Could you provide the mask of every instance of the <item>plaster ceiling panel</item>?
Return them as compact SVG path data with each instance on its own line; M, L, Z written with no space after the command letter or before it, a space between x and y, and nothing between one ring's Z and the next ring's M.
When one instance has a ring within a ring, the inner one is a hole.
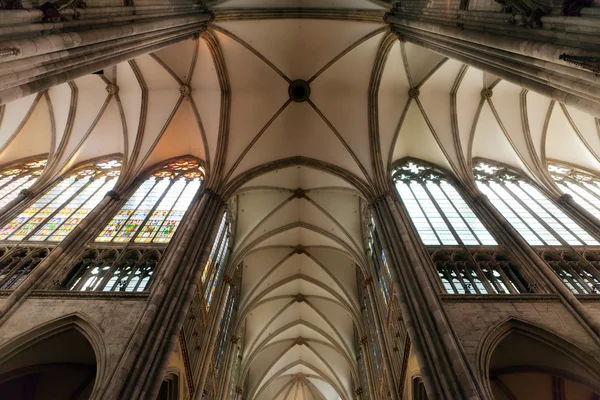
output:
M360 205L360 196L347 191L325 190L312 190L306 194L307 198L334 218L335 221L341 225L344 229L357 244L362 248L362 235L360 213L359 209Z
M338 334L342 337L348 349L352 347L354 333L353 328L354 325L353 320L346 310L339 304L324 300L325 299L310 298L309 300L315 307L317 309L322 312L327 321L333 325L337 331L337 333L330 333L331 336L339 337Z
M552 114L549 121L546 137L546 158L564 161L590 169L597 171L600 170L597 160L593 155L586 147L574 130L568 119L558 103L554 107Z
M62 163L66 162L72 155L75 150L81 145L82 141L89 132L94 122L99 116L108 97L105 87L106 83L96 75L90 74L74 80L77 90L77 100L72 129L68 136L63 137L63 141L66 141L64 145L64 152L61 157Z
M288 377L282 377L275 380L266 388L261 395L262 396L256 400L268 399L266 400L286 400L286 396L289 394L290 388L293 388L294 386L291 381Z
M252 141L289 98L288 91L288 83L258 57L232 39L220 33L215 33L224 53L231 87L231 116L226 165L225 170L229 172Z
M459 159L464 156L458 153L455 143L453 129L453 118L451 106L451 95L456 79L459 75L464 64L451 60L447 60L424 84L420 89L419 101L420 101L427 117L432 126L433 131L455 165L459 165Z
M3 108L0 121L0 148L4 148L6 144L17 131L20 125L24 123L28 115L34 111L37 94L33 94L19 99L2 106ZM43 130L47 135L51 134L49 127Z
M364 176L352 157L319 115L314 111L308 103L290 103L252 147L236 171L236 175L267 162L294 156L303 156L331 163L343 168L359 177Z
M119 88L118 96L121 102L122 107L127 129L127 149L130 156L135 148L135 142L139 132L140 120L142 113L142 107L143 95L141 86L129 62L117 65L117 85Z
M566 115L571 118L572 123L583 139L587 144L592 152L597 156L600 154L600 122L598 121L592 116L572 107L561 105Z
M368 96L373 65L379 46L386 33L382 33L361 44L348 53L330 67L311 84L311 99L317 107L325 116L354 153L369 175L373 176L369 139Z
M248 382L250 388L255 387L263 376L268 372L269 366L273 365L284 354L294 345L294 341L285 341L283 342L274 342L266 346L262 347L252 354L252 358L251 363L252 367L249 371L248 376L249 377Z
M348 8L371 9L387 9L383 5L382 1L378 2L370 0L227 0L219 3L215 8L258 8L262 7L295 8L301 7L330 8Z
M330 338L324 335L315 329L308 323L306 321L298 320L292 325L275 336L274 336L272 340L276 340L295 339L299 337L309 340L322 341L326 342L330 342Z
M322 246L327 246L337 248L341 250L345 250L339 243L312 230L305 227L294 226L280 233L261 242L260 247L275 245L291 245L295 246L300 244L306 247L311 245Z
M113 96L97 124L93 128L89 135L78 149L74 155L69 161L68 166L73 166L93 158L118 153L123 154L124 133L123 135L123 125L117 103Z
M217 151L217 147L220 125L220 116L222 96L220 84L212 54L204 40L197 40L198 51L198 55L190 83L191 91L191 96L198 111L202 125L208 144L209 153L211 163L214 159Z
M135 164L140 166L158 141L162 133L166 128L180 98L179 86L166 70L159 65L156 61L149 56L145 56L135 60L143 76L146 85L148 89L147 96L148 100L145 115L145 122L143 135L138 135L138 140L142 141L139 145L139 154Z
M279 169L269 172L258 177L245 184L243 187L266 186L284 187L292 190L298 188L306 190L314 188L327 187L337 187L353 189L353 186L346 181L329 173L313 168L305 166L294 166L286 168Z
M509 165L531 176L528 170L519 157L505 135L498 123L487 102L483 106L476 127L474 136L472 154L473 158L477 157L481 157Z
M273 248L254 252L245 257L243 262L244 266L244 271L241 288L241 302L245 302L249 294L260 282L267 273L293 254L293 248Z
M289 298L280 298L263 302L250 310L247 316L246 333L246 342L249 346L245 350L246 353L253 351L259 343L258 339L263 329L267 329L271 333L276 331L277 327L267 324L271 319L275 317L277 313L283 311L289 314L292 311L288 311L293 304ZM295 320L292 316L291 321Z
M337 400L339 395L334 388L326 382L317 379L309 378L311 382L324 397L325 400Z
M252 288L253 293L249 294L248 301L252 301L253 298L263 293L267 293L279 283L296 274L302 273L302 263L298 254L286 259L286 260L275 268L269 270L267 275L266 273L254 288Z
M470 139L477 113L478 107L482 100L481 96L483 76L482 72L474 68L468 67L461 81L456 97L458 130L462 148L465 157L469 156Z
M158 90L175 89L178 91L180 86L176 79L156 60L150 55L145 55L135 59L137 65L143 74L144 80L149 90Z
M493 89L493 95L491 101L494 106L500 120L518 153L523 160L532 168L534 168L535 163L528 149L526 134L523 129L522 119L517 117L521 115L521 101L520 96L523 89L506 81L500 81Z
M71 107L71 102L73 94L71 87L66 83L52 87L48 90L48 94L54 118L55 128L55 137L54 152L62 139L65 133L69 119Z
M496 76L496 75L483 71L482 75L483 81L482 79L482 84L484 88L489 88L495 84L497 84L495 83L501 79Z
M407 104L410 86L403 63L400 45L400 42L396 41L389 52L382 75L378 97L378 110L380 143L383 162L386 164L391 157L392 151L392 142L397 131L401 118L402 113Z
M170 158L179 156L188 155L194 156L204 161L206 155L203 143L202 136L197 120L189 99L184 98L155 147L151 151L148 158L145 162L143 168L147 168L157 163Z
M173 44L154 53L153 54L159 58L183 83L186 83L190 77L190 71L192 64L193 55L197 48L196 44L196 40L190 39Z
M52 133L52 122L50 118L50 112L46 98L42 96L30 116L26 121L17 135L0 154L0 164L10 163L19 160L19 159L49 152ZM45 132L41 136L40 132Z
M315 296L322 296L334 300L335 296L327 290L316 285L321 282L311 282L312 278L304 275L296 274L293 279L290 276L285 278L286 282L281 281L271 286L273 287L269 292L269 297L285 295L290 294L294 295L298 293L301 293L306 296L312 295Z
M330 271L350 295L355 305L359 304L358 303L357 288L356 284L355 263L346 254L331 249L314 247L309 250L310 255L315 258L322 265Z
M446 156L437 142L425 120L416 102L414 100L410 105L400 130L394 147L393 160L395 161L409 156L425 160L451 171L453 170Z
M381 24L363 22L308 19L272 19L270 20L256 20L225 22L218 22L217 25L239 37L269 61L292 81L298 79L309 80L336 57L348 48L367 35L381 28Z
M406 62L408 65L408 75L412 87L417 87L438 64L443 61L445 57L422 47L418 46L408 42L401 43L404 48L406 57Z
M549 108L552 101L550 98L543 96L531 91L529 91L526 96L527 108L527 115L531 139L538 158L541 157L542 151L542 139Z
M308 341L308 345L312 348L315 353L322 356L340 378L347 389L350 389L352 382L350 377L352 370L346 359L343 355L330 345L326 345L322 343L312 342L314 341Z
M254 229L258 229L258 224L272 212L276 209L283 206L294 195L289 191L270 188L257 188L239 193L238 198L238 211L236 223L236 229L235 248L238 248L247 243L247 236L251 234ZM257 231L262 233L262 230Z

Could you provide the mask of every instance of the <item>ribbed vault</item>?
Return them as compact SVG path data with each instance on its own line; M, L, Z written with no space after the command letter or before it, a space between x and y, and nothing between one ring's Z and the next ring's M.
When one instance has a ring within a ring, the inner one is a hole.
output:
M503 80L417 46L399 41L383 22L384 2L373 0L230 0L208 2L216 17L201 36L3 106L0 127L0 163L6 164L31 155L49 154L49 164L37 187L77 164L101 155L120 153L125 161L119 187L130 183L141 171L160 161L186 154L205 160L208 186L233 202L237 218L231 268L242 265L243 277L237 329L246 329L242 375L248 379L247 399L316 400L350 399L357 385L355 332L362 333L356 282L356 268L364 268L366 258L361 226L361 211L368 202L388 189L393 163L408 156L423 159L451 171L473 191L472 158L489 158L517 167L552 190L555 186L547 172L547 160L560 160L600 172L600 123L592 117ZM298 78L308 82L312 93L306 102L293 102L288 95L289 84Z

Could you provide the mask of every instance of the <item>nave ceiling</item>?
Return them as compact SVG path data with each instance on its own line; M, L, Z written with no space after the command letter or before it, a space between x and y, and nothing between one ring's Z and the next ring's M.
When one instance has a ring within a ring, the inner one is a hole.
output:
M364 206L374 197L388 189L391 165L407 156L427 160L453 173L465 186L473 189L472 158L488 158L514 166L551 189L553 184L547 172L547 160L557 160L600 172L600 124L593 117L413 44L399 42L383 22L384 2L363 0L340 1L232 0L209 3L216 17L201 36L62 85L3 106L0 127L0 164L5 165L28 156L49 154L49 163L38 187L80 163L107 154L122 154L124 161L119 187L127 187L138 174L160 161L186 154L204 160L207 173L206 185L232 201L237 218L231 266L243 266L239 328L245 331L243 371L248 376L250 399L302 400L352 398L357 372L353 330L362 331L355 268L365 268L367 262L362 230ZM287 91L291 82L300 79L310 83L310 98L304 102L291 101ZM312 10L298 19L298 7Z

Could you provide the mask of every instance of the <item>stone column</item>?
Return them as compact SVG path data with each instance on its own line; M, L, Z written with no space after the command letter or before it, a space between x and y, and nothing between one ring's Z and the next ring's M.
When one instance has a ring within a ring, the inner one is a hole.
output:
M192 202L183 222L173 237L158 266L156 280L144 310L126 349L118 365L107 380L110 384L103 388L103 399L143 400L156 398L172 352L177 343L183 322L197 287L203 267L209 255L210 249L218 230L220 219L224 211L225 204L217 194L207 188L198 193Z
M179 3L174 5L101 7L82 9L73 8L59 9L54 6L37 10L2 10L0 33L0 105L9 102L116 64L160 49L176 42L194 37L206 29L207 23L213 19L213 14L196 3L184 4Z
M229 275L225 275L222 280L223 284L223 290L220 292L217 304L219 308L218 308L214 318L211 322L208 339L205 343L205 349L202 363L201 374L194 397L197 400L202 400L202 394L208 374L218 335L220 326L219 322L222 317L227 305L228 294L231 290L230 287L233 283L233 279Z
M238 356L237 351L240 338L234 335L235 336L231 336L230 343L226 352L225 363L223 367L225 372L220 376L224 376L224 378L221 382L219 388L219 394L218 398L222 400L228 400L227 398L231 382L232 376L233 365L235 364L235 360ZM237 377L233 378L237 381Z
M368 301L371 307L371 311L375 319L375 324L376 332L382 354L383 365L390 392L391 399L395 400L399 399L399 394L397 393L399 385L395 382L395 378L392 369L388 346L381 328L385 324L377 306L373 285L373 277L367 277L364 282L367 288L368 296L369 297Z
M420 366L429 397L435 399L475 400L485 398L484 391L470 369L463 350L451 327L440 299L439 293L431 267L431 262L417 235L413 230L405 213L401 212L400 205L393 194L389 193L372 202L372 209L386 256L390 262L390 269L394 283L398 289L398 296L402 313Z

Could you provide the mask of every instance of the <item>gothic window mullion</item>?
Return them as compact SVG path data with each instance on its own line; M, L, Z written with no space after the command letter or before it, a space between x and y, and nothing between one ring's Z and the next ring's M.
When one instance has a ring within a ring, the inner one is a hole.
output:
M129 250L126 245L120 252L113 262L112 262L107 271L97 284L95 286L96 290L100 290L104 291L107 285L117 272L120 276L118 269L119 264L124 257L128 255ZM117 281L118 283L118 278ZM114 288L114 283L113 286Z
M128 240L128 245L135 241L141 231L145 226L153 214L175 182L175 179L171 179L167 186L164 189L157 200L154 203L148 213L131 236L129 242ZM152 192L153 191L148 191L148 197ZM140 204L140 207L143 203L143 200ZM136 212L139 207L136 208ZM157 181L157 186L159 183Z
M424 190L429 197L431 202L434 206L452 234L454 238L457 243L464 246L464 244L462 240L447 217L446 213L443 211L429 189L426 184L421 184Z
M480 246L482 244L481 241L476 233L467 221L463 215L450 198L446 192L442 187L440 182L435 182L435 183L439 189L440 194L444 197L454 212L459 217L462 222L474 239ZM447 222L451 229L455 232L455 236L460 237L453 224L447 219L446 214L442 209L441 216L442 215L446 218ZM430 195L440 210L441 210L439 206L438 202L428 189ZM458 243L465 245L463 240L461 239Z
M509 279L513 286L517 289L519 293L525 293L531 290L524 286L521 280L515 273L512 267L508 261L502 261L497 263L499 268Z
M479 263L473 256L472 252L467 251L471 260L473 265L473 269L476 273L487 292L487 294L491 294L497 291L495 287L494 282L489 280L489 279L484 272Z
M426 212L423 208L420 202L415 194L413 189L410 184L405 185L407 186L413 197L414 198L417 205L421 211L431 230L434 234L438 240L439 244L443 244L443 242L437 231L430 220L430 219Z
M546 207L537 199L529 193L520 185L515 185L527 198L543 210L548 216L552 220L564 229L568 231L571 236L578 241L583 244L586 242L566 224L562 222ZM543 221L543 224L546 229L552 233L565 245L569 245L567 241L551 227L539 213L534 212L534 216L538 217L538 220ZM517 197L522 201L521 197L517 195L514 195ZM533 210L529 209L533 212Z
M506 274L505 272L497 262L493 262L495 264L493 269L499 273L501 277L501 281L504 283L504 287L508 290L510 294L518 294L519 292L515 290L515 289L511 280Z
M465 291L464 282L461 280L460 275L460 271L458 271L454 262L446 262L445 265L447 273L448 271L448 276L450 284L453 288L453 289L456 294L460 294L461 290L461 288L464 293ZM456 285L455 279L457 279L461 286L460 290ZM453 273L457 275L453 277Z
M31 240L32 237L37 235L39 231L43 229L51 220L88 188L98 179L91 177L87 182L83 184L81 188L68 199L63 202L59 207L46 218L33 230L22 240ZM45 237L48 237L62 226L70 216L74 214L78 211L80 207L79 207L70 214L57 226ZM95 194L99 190L105 185L101 184L94 192L84 200L84 202Z
M13 263L11 267L6 267L3 269L4 271L0 277L0 289L3 289L6 283L10 280L13 275L18 269L23 261L26 260L30 253L31 252L27 252L22 258Z
M574 270L568 262L562 260L558 262L558 266L569 274L567 276L569 280L574 287L578 287L584 291L589 292L588 287L585 283L580 277L578 272Z
M517 210L516 210L497 192L495 188L488 184L485 184L494 194L507 208L511 210L514 215L526 226L531 233L537 237L540 242L544 244L547 244L546 240L545 240L537 233L536 229L531 226L520 214ZM510 196L517 202L522 206L521 202L519 202L514 196ZM534 215L533 217L537 220L537 219ZM500 185L503 187L505 185Z
M561 185L564 189L565 193L568 193L575 198L579 197L581 202L596 210L597 211L592 213L597 216L600 215L600 196L592 190L586 185L575 180L571 179L565 179L565 181L561 182ZM597 201L593 202L588 201L586 197L580 192L582 191Z

